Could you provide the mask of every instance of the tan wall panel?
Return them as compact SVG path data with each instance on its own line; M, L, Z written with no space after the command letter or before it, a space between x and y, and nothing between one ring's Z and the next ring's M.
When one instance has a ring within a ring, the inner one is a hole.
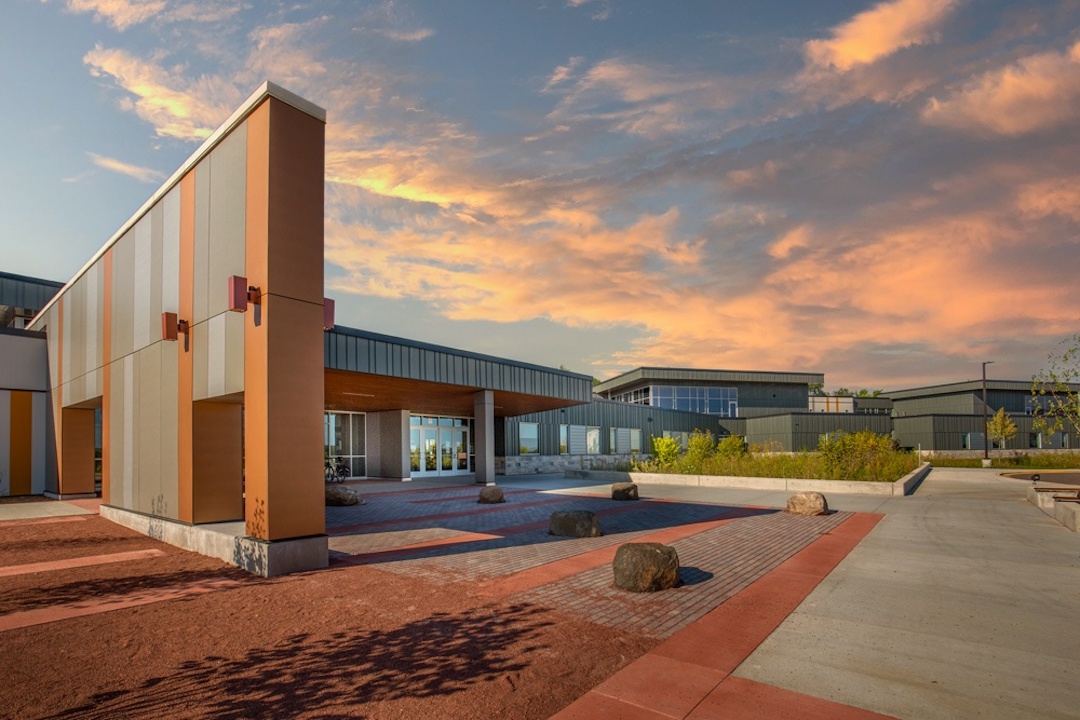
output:
M243 516L243 467L242 460L243 444L242 419L243 405L218 403L204 401L193 403L193 522L197 524L240 520Z
M163 273L167 272L175 275L179 269L174 264L166 269L163 265L163 232L164 212L162 200L152 207L149 214L150 226L151 264L149 306L150 336L151 343L160 341L160 321L162 298Z
M176 348L177 343L160 343L160 381L161 393L156 410L159 416L160 438L160 492L163 504L162 515L174 519L178 519L178 476L179 472L178 443L178 399L177 395L179 358Z
M191 331L191 346L190 353L192 357L192 399L197 401L207 398L209 394L208 372L210 349L209 335L210 335L209 321L204 321L193 327Z
M210 179L209 234L207 280L207 316L227 312L228 303L227 280L230 275L246 276L245 263L246 151L247 125L241 125L228 135L209 157Z
M226 326L225 333L225 395L244 391L244 354L245 322L247 314L227 312L224 317Z
M131 230L113 246L112 329L112 358L117 359L134 352L134 246Z
M61 477L60 490L61 494L88 494L94 492L94 411L90 409L63 408L61 412L63 429L61 453L63 457L63 473Z
M139 511L156 515L164 515L165 500L161 495L161 448L160 405L162 393L160 358L160 341L136 353L138 370L136 377L136 413L135 422L137 430L136 441L136 471L134 475L136 490L136 506Z
M210 208L212 203L210 162L212 157L206 157L198 164L193 172L194 178L194 260L192 280L193 298L193 306L192 323L197 324L203 322L208 316L208 297L210 229Z
M102 503L111 505L111 463L112 455L110 443L111 439L113 401L111 396L112 388L111 354L112 282L112 249L106 252L101 261L102 269L102 341L103 363L101 384L102 392Z

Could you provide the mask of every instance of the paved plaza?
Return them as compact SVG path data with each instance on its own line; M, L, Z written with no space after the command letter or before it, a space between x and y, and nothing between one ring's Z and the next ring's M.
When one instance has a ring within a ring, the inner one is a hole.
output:
M478 487L467 482L358 483L365 505L326 509L332 571L361 565L436 582L465 584L475 595L553 608L591 622L652 638L657 645L559 713L558 718L716 718L731 717L1074 718L1080 716L1075 689L1080 676L1080 652L1071 630L1080 601L1080 539L1025 501L1027 481L984 470L934 469L912 497L830 496L831 515L809 518L782 513L787 492L641 485L641 501L613 501L608 486L550 476L499 478L508 502L495 505L477 504ZM680 556L682 586L662 593L635 595L613 589L610 564L618 545L630 541L655 541L674 546ZM94 511L94 501L0 504L0 524L64 522ZM556 510L590 510L601 519L603 537L574 539L548 535L548 517ZM130 561L125 557L74 555L47 567L0 567L0 576L63 571L63 567ZM39 619L0 613L0 632ZM176 602L185 591L176 589L139 602ZM190 592L218 592L236 584L234 579L217 586L204 581ZM41 610L46 622L65 622L63 607ZM99 607L84 601L77 612L105 612L118 605Z

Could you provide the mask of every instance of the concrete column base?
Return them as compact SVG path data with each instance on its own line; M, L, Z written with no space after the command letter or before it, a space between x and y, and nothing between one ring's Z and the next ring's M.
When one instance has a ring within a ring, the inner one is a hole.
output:
M101 516L111 521L172 545L210 557L214 557L263 577L271 577L297 572L328 567L328 537L324 535L275 541L263 541L244 535L244 521L198 525L191 525L167 519L145 515L103 504L100 509Z

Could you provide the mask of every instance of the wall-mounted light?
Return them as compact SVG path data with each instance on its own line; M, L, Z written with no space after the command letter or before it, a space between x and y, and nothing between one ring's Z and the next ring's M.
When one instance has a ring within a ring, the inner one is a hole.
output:
M335 301L332 299L324 297L323 329L327 331L333 329L335 325Z
M161 319L161 339L164 341L177 341L179 333L187 336L189 331L189 324L187 320L178 319L177 314L170 312L163 312Z
M249 286L246 277L233 275L228 277L228 310L235 312L245 312L249 304L257 305L261 303L261 292L259 288L254 286Z

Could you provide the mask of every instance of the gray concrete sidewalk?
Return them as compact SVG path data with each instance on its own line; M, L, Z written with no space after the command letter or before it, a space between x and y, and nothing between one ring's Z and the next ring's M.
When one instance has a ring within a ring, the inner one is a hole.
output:
M38 501L0 503L0 522L8 520L19 520L76 515L95 514L92 511L64 501Z
M935 469L912 497L828 496L831 508L884 513L886 517L734 673L739 677L902 718L1080 718L1080 647L1076 625L1080 604L1080 537L1056 523L1024 499L1028 482L999 476L997 470ZM641 485L642 496L782 507L788 493ZM500 485L563 487L586 490L587 484L549 477L500 479ZM607 486L598 484L592 490L605 493Z

